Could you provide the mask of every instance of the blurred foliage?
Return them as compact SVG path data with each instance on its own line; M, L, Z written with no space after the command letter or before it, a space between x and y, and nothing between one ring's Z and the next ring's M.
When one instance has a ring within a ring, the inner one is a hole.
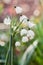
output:
M30 63L29 65L43 65L43 20L41 20L37 25L35 29L36 37L37 38L39 39L39 43L38 46L33 55L31 58Z
M0 16L2 14L3 10L3 4L0 4Z

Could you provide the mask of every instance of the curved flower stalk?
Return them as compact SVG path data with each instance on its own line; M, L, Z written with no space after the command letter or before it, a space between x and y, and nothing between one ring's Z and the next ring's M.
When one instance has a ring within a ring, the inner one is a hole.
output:
M30 45L24 53L21 60L19 65L27 65L28 64L33 53L37 47L38 43L38 40L36 40L33 42L34 43Z

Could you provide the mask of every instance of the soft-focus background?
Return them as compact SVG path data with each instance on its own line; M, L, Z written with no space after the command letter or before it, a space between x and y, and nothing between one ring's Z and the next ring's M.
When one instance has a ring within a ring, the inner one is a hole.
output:
M23 14L27 15L29 18L33 15L34 10L37 9L42 10L43 3L42 2L43 0L40 0L42 4L42 7L40 4L39 0L8 0L10 1L6 0L0 0L0 22L3 22L3 18L4 19L6 15L15 16L16 15L14 6L21 6L23 10Z

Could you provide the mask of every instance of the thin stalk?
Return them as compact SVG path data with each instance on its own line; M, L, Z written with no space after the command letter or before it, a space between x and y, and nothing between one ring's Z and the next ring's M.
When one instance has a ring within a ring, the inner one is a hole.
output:
M6 57L5 65L7 65L9 53L10 51L10 45L9 43L9 47Z

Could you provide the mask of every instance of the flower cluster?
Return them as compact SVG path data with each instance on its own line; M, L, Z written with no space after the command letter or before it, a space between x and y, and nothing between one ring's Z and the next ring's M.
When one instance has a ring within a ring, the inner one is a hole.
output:
M16 32L18 36L19 34L20 37L19 40L18 40L15 43L16 48L16 47L21 45L21 43L25 43L30 41L34 39L35 35L34 31L31 29L34 28L36 25L34 22L29 20L29 18L27 16L24 15L21 15L23 11L22 8L18 6L14 6L16 13L19 15L20 14L19 22L13 22L9 16L6 17L3 22L4 22L4 24L9 25L11 24L11 27L13 29L13 32ZM22 23L18 26L19 23ZM14 20L16 20L14 19ZM12 24L12 23L14 23ZM17 28L17 27L19 27ZM16 30L16 29L18 29ZM18 37L16 39L18 38Z

